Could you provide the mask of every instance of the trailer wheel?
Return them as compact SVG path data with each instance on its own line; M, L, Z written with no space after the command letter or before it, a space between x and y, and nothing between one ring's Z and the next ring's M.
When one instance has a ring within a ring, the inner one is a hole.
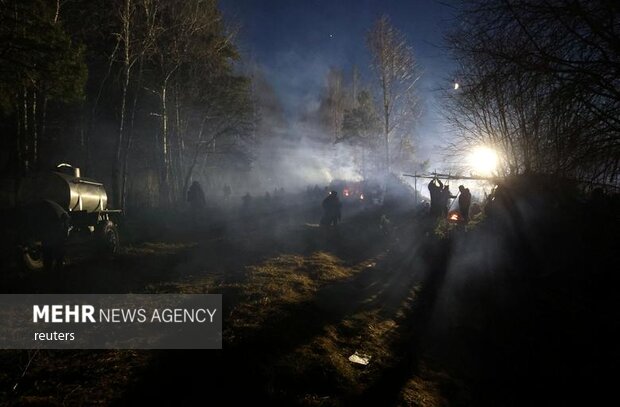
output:
M17 217L20 226L19 237L21 253L20 254L22 267L27 270L34 271L43 269L52 270L60 269L63 264L65 245L69 228L69 217L66 211L53 201L47 200L33 202L18 208Z
M34 271L38 271L43 269L44 267L43 253L42 246L40 242L32 242L23 247L22 252L22 259L21 263L27 270Z
M118 251L119 243L119 237L118 230L115 224L109 220L101 222L97 226L99 251L101 255L107 256L114 255Z

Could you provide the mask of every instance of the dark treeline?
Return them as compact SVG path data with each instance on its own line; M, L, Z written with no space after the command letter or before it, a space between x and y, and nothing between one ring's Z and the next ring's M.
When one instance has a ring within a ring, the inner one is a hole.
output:
M579 180L617 184L620 155L620 28L619 7L616 2L601 0L553 0L549 1L527 0L463 0L455 28L448 37L449 45L460 66L456 76L461 88L448 94L449 119L459 131L459 141L454 147L458 150L481 143L493 146L502 153L505 174L540 173L558 175Z
M257 114L251 79L236 68L239 55L234 43L234 31L224 22L216 0L115 0L100 2L77 0L54 1L32 0L9 0L0 2L0 127L3 135L0 161L4 174L23 174L29 171L50 168L60 162L67 162L83 168L83 174L105 181L116 208L131 205L166 206L182 200L193 175L204 167L244 169L248 166Z

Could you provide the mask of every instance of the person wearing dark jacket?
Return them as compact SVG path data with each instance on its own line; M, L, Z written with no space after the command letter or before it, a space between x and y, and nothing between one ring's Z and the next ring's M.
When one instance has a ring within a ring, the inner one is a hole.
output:
M430 204L430 215L435 218L439 217L442 213L441 206L441 193L443 189L443 183L439 179L435 177L430 182L428 186L431 201Z
M205 214L205 210L207 203L204 192L198 181L194 181L187 191L187 202L189 202L190 210L191 217L194 222L194 227L198 226L200 220L201 222Z
M462 216L465 223L469 222L469 213L471 202L471 195L470 190L462 185L458 186L460 192L458 201L459 205L459 210Z
M195 215L203 211L206 205L205 195L201 186L198 181L194 181L188 190L187 195L187 199L192 209L192 211Z
M226 184L223 188L223 194L224 200L225 202L229 202L232 192L230 185Z
M440 212L441 216L446 217L448 213L448 209L450 205L450 199L455 198L457 197L453 195L452 194L449 188L449 185L444 185L443 188L440 193Z
M321 219L321 225L325 225L327 226L331 225L335 226L341 218L341 209L342 205L339 199L336 191L331 191L329 195L323 200L322 204L323 212L324 210L323 216Z

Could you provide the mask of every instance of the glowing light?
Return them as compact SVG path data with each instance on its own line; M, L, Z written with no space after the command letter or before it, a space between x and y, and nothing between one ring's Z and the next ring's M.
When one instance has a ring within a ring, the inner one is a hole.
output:
M454 90L458 90L460 86L458 82L455 82L454 85Z
M469 157L469 163L472 168L477 174L482 175L491 175L497 168L498 161L498 157L496 151L490 148L481 146L474 149L471 153Z

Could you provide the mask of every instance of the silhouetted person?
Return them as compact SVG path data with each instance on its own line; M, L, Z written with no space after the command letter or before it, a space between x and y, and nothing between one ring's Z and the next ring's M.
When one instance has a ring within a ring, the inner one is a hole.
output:
M274 210L282 213L283 217L285 213L280 212L286 207L284 188L275 188L274 193L272 199L272 206Z
M314 188L312 190L312 194L314 198L317 198L322 197L322 192L318 185L315 184Z
M494 217L504 215L504 213L511 202L509 195L505 188L502 184L498 184L493 190L488 198L485 206L485 210L486 214L490 217Z
M428 187L430 195L431 200L430 205L430 215L433 217L437 217L441 216L442 212L441 207L441 195L443 188L443 183L439 179L435 177L429 183Z
M242 211L246 212L247 213L250 209L251 204L252 200L252 196L248 193L250 192L246 192L246 193L242 198Z
M458 186L460 192L458 201L459 205L459 210L466 224L469 220L469 214L471 202L471 195L470 190L462 185Z
M187 199L194 213L197 213L205 209L206 203L205 196L202 187L198 181L194 181L188 190L187 195Z
M267 191L264 196L263 201L263 205L264 209L268 210L268 211L272 209L272 198L271 194Z
M478 203L473 203L470 208L470 217L474 217L482 212L482 208L480 204Z
M341 207L342 205L339 199L336 191L331 191L329 195L324 199L322 203L322 207L324 212L321 221L321 225L336 225L341 218Z
M444 217L447 217L448 209L449 205L449 201L451 198L455 198L457 196L452 195L449 188L449 185L444 185L440 193L440 211L441 211L440 215Z
M223 188L223 194L225 202L228 202L230 198L232 191L230 185L226 184Z

